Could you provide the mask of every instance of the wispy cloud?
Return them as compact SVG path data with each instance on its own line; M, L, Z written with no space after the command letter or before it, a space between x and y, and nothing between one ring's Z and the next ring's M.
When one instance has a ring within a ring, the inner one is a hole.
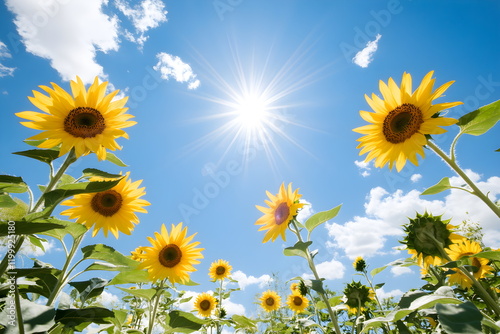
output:
M413 174L412 176L411 174L410 180L414 183L418 182L422 177L422 175L420 174Z
M61 75L62 79L68 81L79 75L85 83L90 83L96 75L105 79L103 68L96 60L96 53L101 52L105 53L118 50L119 46L118 39L118 20L116 16L111 17L103 12L103 7L107 4L108 0L77 0L53 3L53 2L30 0L7 0L7 7L15 16L14 22L25 46L27 51L35 55L49 60L53 68Z
M126 29L124 34L126 38L142 47L148 38L146 32L151 29L158 27L162 23L167 21L167 12L164 3L160 0L145 0L138 4L136 4L132 7L126 0L115 0L115 5L126 17L130 19L136 31L136 35L127 30Z
M13 76L13 71L14 73L15 68L8 67L0 63L0 77L11 76ZM3 58L11 58L11 55L9 51L7 46L2 42L0 40L0 59Z
M379 34L378 33L375 39L376 40L370 41L367 43L365 48L360 51L354 56L353 61L355 64L363 68L366 68L372 62L374 53L377 51L379 38L383 37Z
M237 282L238 280L238 285L241 290L245 290L246 287L250 285L257 285L260 287L258 288L263 288L266 284L272 280L271 276L266 274L263 275L259 277L252 276L252 275L248 276L243 272L239 270L232 274L233 280L234 278Z
M366 177L370 175L371 168L369 162L355 160L354 162L357 167L359 168L360 174L364 177Z
M192 69L189 64L184 63L178 56L174 56L167 53L162 52L157 54L158 62L153 68L161 74L161 78L167 80L171 78L179 82L184 83L188 83L188 89L195 89L200 85L200 81L197 78L196 74L193 73Z

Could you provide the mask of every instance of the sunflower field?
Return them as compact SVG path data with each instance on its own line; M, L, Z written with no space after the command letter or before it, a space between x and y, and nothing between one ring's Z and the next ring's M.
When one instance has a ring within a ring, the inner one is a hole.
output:
M334 333L338 334L391 333L500 333L500 250L484 245L480 233L457 231L457 223L428 211L418 212L403 225L404 235L400 242L407 252L407 258L396 265L418 267L422 284L404 293L399 300L381 300L376 293L384 284L375 282L374 277L390 265L370 269L366 260L359 256L352 264L357 276L344 286L327 287L316 266L313 231L336 216L341 209L341 204L314 214L302 222L296 218L306 204L300 200L302 196L292 183L283 182L277 192L267 191L263 203L251 203L262 215L255 223L255 233L263 233L262 243L281 241L288 242L282 254L307 264L313 278L287 277L287 282L274 281L276 286L254 298L260 310L255 317L227 313L222 305L237 289L227 287L233 281L232 266L225 258L212 262L207 277L215 288L191 298L184 290L198 283L191 281L191 275L204 258L204 250L193 227L181 222L169 226L163 224L137 248L124 255L113 248L113 243L82 245L83 237L131 235L151 203L142 198L146 193L139 175L109 173L95 168L83 168L81 175L68 175L69 167L84 156L95 154L99 161L105 160L124 168L128 167L113 152L121 149L116 140L129 137L124 129L136 124L128 112L127 97L117 98L119 91L107 92L108 84L97 79L88 87L77 76L67 91L53 82L50 87L43 85L28 98L37 110L16 112L22 125L33 130L34 135L26 140L27 150L13 153L32 159L33 169L44 163L49 169L47 184L38 188L40 195L18 175L0 175L0 235L3 248L0 265L0 333L43 333L56 334L77 333L140 334L163 333ZM352 130L360 135L358 148L367 161L374 161L375 167L401 170L407 163L418 164L418 159L434 153L464 181L462 187L452 186L447 176L422 194L435 194L456 188L479 198L500 220L500 207L469 178L456 159L455 148L462 135L480 136L493 128L500 118L500 100L486 105L457 119L446 117L446 111L461 104L457 102L434 103L454 82L448 82L436 87L432 71L425 75L416 89L412 88L412 75L404 73L399 84L392 79L379 84L380 94L364 95L371 111L360 111L361 118L369 124ZM44 241L51 239L63 249L63 266L57 267L34 258L31 266L19 266L15 259L24 244L43 250ZM438 147L436 139L451 126L458 127L458 133L448 150ZM98 299L106 291L119 291L122 297L119 304L112 308L103 306ZM179 303L193 304L193 312L181 311ZM93 278L80 280L82 273ZM101 278L103 272L112 279Z

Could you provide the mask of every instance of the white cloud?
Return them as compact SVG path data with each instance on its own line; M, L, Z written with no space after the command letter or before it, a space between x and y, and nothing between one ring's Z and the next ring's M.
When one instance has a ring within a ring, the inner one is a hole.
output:
M162 52L157 54L158 62L153 68L161 73L161 78L167 80L173 78L177 81L182 83L187 82L189 89L196 89L200 85L200 81L196 78L197 76L193 72L189 64L184 63L178 56L173 56L166 53Z
M319 277L324 278L329 280L340 279L344 277L345 267L342 263L334 259L330 261L325 261L315 265L319 276ZM315 276L311 274L307 273L301 276L306 279L310 279Z
M431 200L426 196L420 196L421 190L412 190L406 193L401 190L390 193L380 187L372 188L365 204L365 216L356 216L352 220L341 224L337 223L325 224L329 235L334 240L327 242L331 246L342 249L349 258L353 259L358 256L369 257L382 253L388 236L399 236L403 234L402 225L407 224L409 218L415 217L416 213L430 212L435 215L443 215L443 219L452 219L451 224L458 225L463 221L468 220L478 222L483 229L484 235L483 241L488 246L495 248L500 247L500 231L498 227L498 217L480 200L475 196L461 190L453 189L441 200ZM484 193L488 193L493 202L497 201L500 193L500 177L492 177L485 181L481 181L479 175L470 171L466 171ZM450 177L450 184L457 186L464 184L460 177Z
M406 274L409 274L414 272L408 267L396 266L392 266L390 270L392 274L396 277Z
M142 47L144 43L148 38L145 33L149 30L157 27L162 23L168 21L166 16L168 12L164 10L165 6L161 0L145 0L140 3L133 6L130 6L126 0L115 0L115 6L127 17L131 20L138 34L137 37L127 30L124 32L125 37L130 40L137 43Z
M370 169L371 171L370 163L368 162L355 160L354 162L357 167L359 168L360 172L363 177L366 177L370 175Z
M235 303L230 300L230 299L227 299L223 300L222 305L226 312L228 316L230 316L236 314L241 315L245 315L246 311L245 307L241 304Z
M374 41L369 41L364 49L360 51L354 56L353 61L355 64L363 68L366 68L372 62L373 58L373 54L377 51L379 38L383 37L379 34L378 33Z
M106 15L102 10L108 1L102 0L44 1L32 0L7 0L7 8L16 15L14 22L28 52L43 58L50 60L51 65L61 76L63 80L71 80L78 74L85 83L91 83L95 76L106 77L102 66L97 63L96 58L97 51L105 53L118 50L118 18Z
M397 300L398 298L404 294L404 292L399 289L395 289L387 292L385 292L383 288L379 288L381 289L377 289L376 292L378 299L381 301L388 298L392 297Z
M248 276L244 273L242 271L238 270L232 274L232 278L238 281L238 285L241 290L245 290L247 286L256 284L261 288L262 288L267 284L272 281L272 279L270 275L265 274L257 278L258 277L252 276Z
M302 223L306 223L305 222L314 212L311 203L304 199L299 200L301 201L299 202L307 204L301 208L297 216L297 220Z
M412 176L411 174L410 180L414 183L418 182L422 177L422 175L420 174L413 174Z
M116 307L119 303L120 302L120 298L118 296L113 294L106 291L103 291L100 296L97 297L96 300L99 303L108 308L112 308Z
M13 76L13 73L16 68L14 68L8 67L0 63L0 78L2 77L9 76ZM9 51L7 46L2 42L0 40L0 58L11 58L11 55Z

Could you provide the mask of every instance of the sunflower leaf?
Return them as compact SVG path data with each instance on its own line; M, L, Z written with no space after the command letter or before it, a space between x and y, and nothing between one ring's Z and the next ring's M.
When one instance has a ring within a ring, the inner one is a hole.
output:
M208 322L208 320L204 320L197 317L190 313L177 310L173 310L168 315L168 325L172 328L173 332L171 333L190 333L194 331L199 330L202 326Z
M118 178L123 177L123 175L117 174L113 174L102 171L98 169L92 168L87 168L83 170L83 175L88 178L93 177L112 178Z
M89 298L100 296L103 291L105 287L109 281L108 280L96 277L86 281L70 282L68 284L74 287L80 294L80 299L83 304Z
M61 227L63 228L47 230L40 233L42 234L56 238L61 241L65 236L69 234L75 239L80 236L84 234L89 229L82 224L74 222L62 220L54 218L50 218L46 219L40 221L45 223L43 224L51 223L63 226Z
M156 289L137 289L123 288L119 287L117 288L125 292L134 296L147 299L149 301L151 301L157 291Z
M468 301L458 305L436 304L436 310L438 314L438 318L441 325L446 332L452 334L479 334L483 333L481 323L483 316L476 306L472 302Z
M8 195L0 195L0 208L11 208L17 206L17 203Z
M15 193L23 193L27 191L28 187L21 177L17 177L8 175L0 175L0 192Z
M139 263L125 256L111 247L103 244L96 244L92 245L86 246L81 249L83 254L83 259L91 259L105 261L112 264L117 265L125 266L130 269L134 269Z
M20 309L22 316L24 330L23 333L34 333L47 332L54 324L54 316L56 312L53 308L36 303L20 297ZM0 312L0 323L7 324L12 321L9 315L9 312ZM1 333L12 334L20 332L17 326L7 326Z
M42 162L49 164L54 160L58 158L59 156L59 151L50 149L33 149L29 150L16 152L13 152L13 154L19 155L35 159Z
M340 211L341 205L338 205L338 206L332 209L325 211L319 212L313 215L305 222L305 226L309 233L309 234L318 226L329 220L333 219L338 213Z
M299 241L294 245L295 246L284 248L283 252L285 256L300 256L307 259L307 249L312 243L312 241L303 242Z
M58 309L56 312L55 321L66 325L69 327L73 327L81 325L88 324L91 322L98 324L103 324L110 323L110 318L114 317L113 311L100 307L87 307L89 308L75 309Z
M448 189L451 189L452 187L449 181L449 177L444 177L436 184L435 185L428 188L421 193L421 195L431 195L439 193Z
M129 167L125 163L114 154L110 152L107 152L106 155L106 160L111 162L121 167Z
M461 133L463 133L477 136L485 133L491 129L500 119L500 100L497 101L479 108L479 109L468 113L459 118L457 125L461 127Z
M135 270L128 270L119 272L109 283L109 285L128 284L133 283L131 284L140 283L145 283L150 281L147 271L143 270L133 269Z
M387 264L386 266L384 266L371 270L370 275L372 277L373 277L387 268Z
M29 235L33 234L46 232L52 230L58 229L62 229L66 226L60 224L48 222L39 222L9 221L11 222L4 221L0 221L0 237L4 237L10 234L19 235Z
M498 261L500 261L500 251L484 251L473 255L473 257L484 258L491 260Z

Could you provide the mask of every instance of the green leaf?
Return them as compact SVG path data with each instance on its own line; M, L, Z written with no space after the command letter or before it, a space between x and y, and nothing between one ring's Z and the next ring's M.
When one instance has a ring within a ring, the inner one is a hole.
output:
M0 195L0 208L11 208L17 206L17 203L8 195Z
M150 281L148 273L144 270L140 270L136 269L137 270L131 270L119 272L109 283L109 285L126 284L146 283Z
M8 175L0 175L0 192L15 193L23 193L27 191L28 187L21 177L17 177Z
M369 330L373 328L382 327L385 323L394 322L398 321L414 311L414 310L404 308L406 309L399 309L391 311L387 316L383 317L378 317L365 321L363 331L360 333L365 333L369 331Z
M64 237L69 234L75 239L80 236L87 232L88 229L82 224L74 222L62 220L54 218L50 218L42 220L36 220L35 222L41 221L45 224L50 223L57 224L63 227L59 229L53 229L41 232L41 234L53 237L59 240L63 240Z
M373 277L384 270L385 268L386 270L387 266L386 264L385 266L373 269L370 273L370 276Z
M151 301L155 294L156 294L156 290L154 289L137 289L123 288L119 287L117 288L127 293L135 296L138 297L148 299L146 300Z
M491 260L498 261L500 261L500 251L484 251L473 255L473 257L484 258Z
M193 315L193 314L177 310L169 312L169 318L168 323L171 328L177 333L190 333L194 331L199 330L204 324L209 321L201 319Z
M341 205L339 205L331 210L319 212L313 215L305 222L305 226L309 233L310 233L318 226L334 218L338 213L340 211Z
M379 283L375 285L374 289L376 290L381 288L386 284L384 283Z
M90 308L76 309L67 309L63 310L59 309L56 312L55 321L63 324L69 327L75 327L81 324L92 322L99 324L111 323L107 318L113 317L114 315L113 311L100 307L88 307Z
M295 246L284 248L283 252L285 256L300 256L307 259L307 249L312 243L312 241L303 242L299 241L294 245Z
M128 165L127 165L114 154L110 152L107 152L106 155L106 160L111 162L121 167L128 167Z
M105 261L114 265L123 266L127 268L132 269L137 268L138 262L130 258L125 256L111 247L103 244L96 244L94 245L85 246L81 249L83 253L83 259L91 259Z
M493 127L500 119L500 100L499 100L487 105L486 105L459 118L457 125L461 127L461 133L463 133L477 136L485 133Z
M256 330L257 326L256 322L244 316L236 314L234 314L231 318L236 324L236 325L235 329L245 329Z
M458 304L462 303L462 301L454 297L433 294L433 295L422 296L411 303L409 309L417 310L418 309L425 309L430 308L434 306L439 303L442 304Z
M66 198L76 195L86 193L102 192L103 191L108 190L117 185L120 179L110 181L105 181L83 182L63 185L57 189L48 192L43 195L45 202L46 207L54 206Z
M323 286L323 279L316 280L310 280L307 279L303 280L304 284L309 288L319 293L325 293Z
M33 222L13 221L15 222L0 221L0 237L10 235L8 234L23 235L27 235L45 232L56 229L63 229L64 225L54 223L38 222Z
M15 277L25 277L28 279L32 279L36 284L36 286L30 285L23 286L25 289L31 292L35 292L47 298L49 297L53 289L57 282L57 278L61 273L61 271L57 269L48 267L34 267L32 268L16 268L15 273Z
M444 177L435 185L430 187L420 194L423 195L431 195L439 193L448 189L452 188L452 186L450 184L449 179L448 177Z
M45 163L50 164L51 162L59 157L59 151L55 150L47 149L33 149L24 151L17 152L13 152L13 154L19 155L35 159L39 161L41 161Z
M54 324L54 317L56 312L52 307L44 306L28 300L20 298L20 303L23 325L25 333L32 333L47 332ZM19 330L16 323L14 326L8 325L11 320L9 317L9 312L0 312L0 323L7 325L2 333L9 334L18 334ZM11 309L15 309L14 299L11 298L6 301L5 307L7 310Z
M80 294L80 299L83 304L87 299L99 296L103 291L105 287L109 281L105 279L100 278L96 277L86 281L70 282L69 285L73 286Z
M398 307L402 309L404 308L408 308L412 302L421 297L424 296L428 295L428 293L422 291L416 290L414 291L410 291L405 293L401 298L398 304Z
M441 325L446 332L450 334L481 334L482 332L481 322L483 318L482 314L472 302L468 301L459 305L450 305L436 304L436 310L438 314L438 318Z
M92 168L87 168L83 170L83 175L88 178L93 177L112 178L119 178L123 177L123 175L117 174L113 174L102 171L98 169Z

